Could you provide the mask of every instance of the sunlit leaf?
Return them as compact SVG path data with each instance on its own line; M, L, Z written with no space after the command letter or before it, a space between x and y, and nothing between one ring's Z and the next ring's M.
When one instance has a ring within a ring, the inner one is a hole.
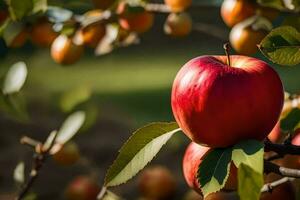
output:
M7 74L5 78L3 88L2 90L3 94L10 94L18 92L22 87L25 82L27 75L27 68L25 63L23 62L18 62L13 65L12 65Z
M31 0L8 0L9 9L11 17L15 20L18 20L25 16L31 12L33 8L33 1Z
M178 131L180 131L178 126L175 122L169 123L160 122L156 123L152 123L141 128L134 132L127 142L121 147L119 154L114 162L107 172L105 180L105 186L114 186L119 185L126 182L134 176L150 162L160 150L165 143Z
M246 140L234 145L232 155L232 160L234 164L238 167L242 164L244 164L250 167L255 171L262 174L263 170L263 162L264 146L262 142L254 140Z
M114 43L118 36L118 27L117 27L113 25L107 25L106 28L106 34L101 41L100 41L95 50L95 55L99 56L100 55L104 55L109 53L112 52L115 47Z
M282 65L295 65L299 63L300 63L300 33L294 28L290 26L283 26L274 29L262 40L259 46L259 48L264 55L273 62Z
M252 168L245 164L241 163L238 169L238 192L240 199L241 200L259 200L260 198L261 189L263 185L263 174L257 172Z
M206 197L210 194L216 192L220 190L224 187L227 180L229 176L231 159L232 153L232 148L217 148L219 149L214 149L207 154L199 167L197 177L198 181L201 186L202 194L203 192L204 197Z
M47 0L32 0L33 2L33 8L32 13L45 12L47 9Z
M47 151L51 146L51 144L52 146L57 135L57 131L55 130L51 132L47 138L44 144L43 145L43 150Z
M23 184L25 180L25 166L24 162L19 162L14 171L14 178L15 182L19 184Z

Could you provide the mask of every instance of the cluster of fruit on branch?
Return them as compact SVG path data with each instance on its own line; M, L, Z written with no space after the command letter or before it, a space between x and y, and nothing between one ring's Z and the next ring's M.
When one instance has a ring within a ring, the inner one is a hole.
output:
M66 65L74 63L79 60L84 51L84 47L94 48L97 55L108 53L115 48L119 46L127 46L138 41L138 35L142 34L147 31L152 27L154 20L153 6L142 1L138 1L134 3L123 1L111 0L107 1L97 0L93 0L94 9L88 11L81 15L73 13L70 10L53 7L37 13L17 19L9 10L11 5L4 5L4 7L0 12L0 24L2 24L3 34L6 43L9 48L20 48L25 44L28 38L34 45L51 49L51 55L55 62ZM177 1L179 0L166 0L167 10L172 13L167 18L164 29L167 34L174 37L182 37L188 35L192 29L192 23L190 14L182 12L192 4L191 0ZM59 15L62 11L62 16Z

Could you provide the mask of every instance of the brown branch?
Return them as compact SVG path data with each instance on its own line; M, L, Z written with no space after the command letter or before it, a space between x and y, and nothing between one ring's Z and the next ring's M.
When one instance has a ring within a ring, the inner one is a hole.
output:
M300 170L294 169L283 167L280 166L271 162L264 160L264 172L267 173L267 174L272 172L282 176L287 177L300 178Z
M280 155L282 155L282 156L287 154L294 155L300 155L300 146L289 144L277 144L270 142L272 141L267 140L264 142L265 146L265 151L267 152L271 151L275 152Z
M50 152L52 146L54 145L56 136L57 136L57 133L56 133L49 148L45 151L37 151L34 153L33 160L32 168L27 182L23 185L18 195L15 199L16 200L20 200L24 198L36 180L39 174L39 172L42 168L45 162L49 156L49 152ZM31 138L27 137L23 137L21 140L21 143L25 144L36 145L35 147L36 147L42 144Z
M272 192L272 191L274 188L279 186L287 182L293 181L296 179L294 178L285 177L283 178L282 178L278 180L271 183L269 183L265 184L261 190L261 193L268 192Z
M229 33L228 30L214 25L204 23L196 22L198 23L194 23L193 28L194 32L195 31L201 32L214 37L221 40L223 42L227 42L229 37Z

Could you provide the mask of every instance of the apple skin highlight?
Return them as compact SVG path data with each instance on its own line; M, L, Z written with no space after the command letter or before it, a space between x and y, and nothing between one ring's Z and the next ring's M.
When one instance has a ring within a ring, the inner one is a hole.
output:
M248 139L263 140L272 130L279 118L283 106L284 96L284 92L282 83L277 73L267 63L251 57L234 55L230 56L231 66L227 65L227 56L201 56L193 59L187 63L181 68L176 77L173 84L171 99L173 114L177 122L185 134L193 141L199 144L203 144L214 148L221 147L227 147Z

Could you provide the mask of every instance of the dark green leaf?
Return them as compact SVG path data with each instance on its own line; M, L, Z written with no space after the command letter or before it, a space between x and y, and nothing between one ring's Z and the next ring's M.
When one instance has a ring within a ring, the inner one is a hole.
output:
M202 192L204 196L205 197L211 193L216 192L220 190L224 187L226 182L229 175L232 152L232 148L221 148L219 149L214 149L212 150L207 154L199 167L197 177L198 181L201 186Z
M238 195L239 193L240 200L259 200L262 186L263 186L263 174L257 172L247 165L246 165L242 163L239 167L238 170Z
M175 122L169 123L161 122L156 123L152 123L141 128L134 132L127 142L121 147L119 154L114 162L107 172L105 180L105 186L114 186L119 185L126 182L138 173L142 169L152 160L162 147L176 132L180 130L178 126Z
M22 22L8 21L6 26L2 33L3 38L6 44L7 45L9 46L13 41L18 34L24 29L24 24Z
M17 20L21 19L32 11L33 7L33 3L32 0L8 0L8 2L10 14L13 20Z
M293 109L289 112L285 118L281 119L280 125L281 123L281 129L285 131L289 131L292 130L299 124L300 120L300 110L299 108L295 108Z
M259 47L262 53L269 59L273 62L282 65L295 65L299 63L300 63L300 33L294 28L290 26L283 26L272 30L262 41Z

